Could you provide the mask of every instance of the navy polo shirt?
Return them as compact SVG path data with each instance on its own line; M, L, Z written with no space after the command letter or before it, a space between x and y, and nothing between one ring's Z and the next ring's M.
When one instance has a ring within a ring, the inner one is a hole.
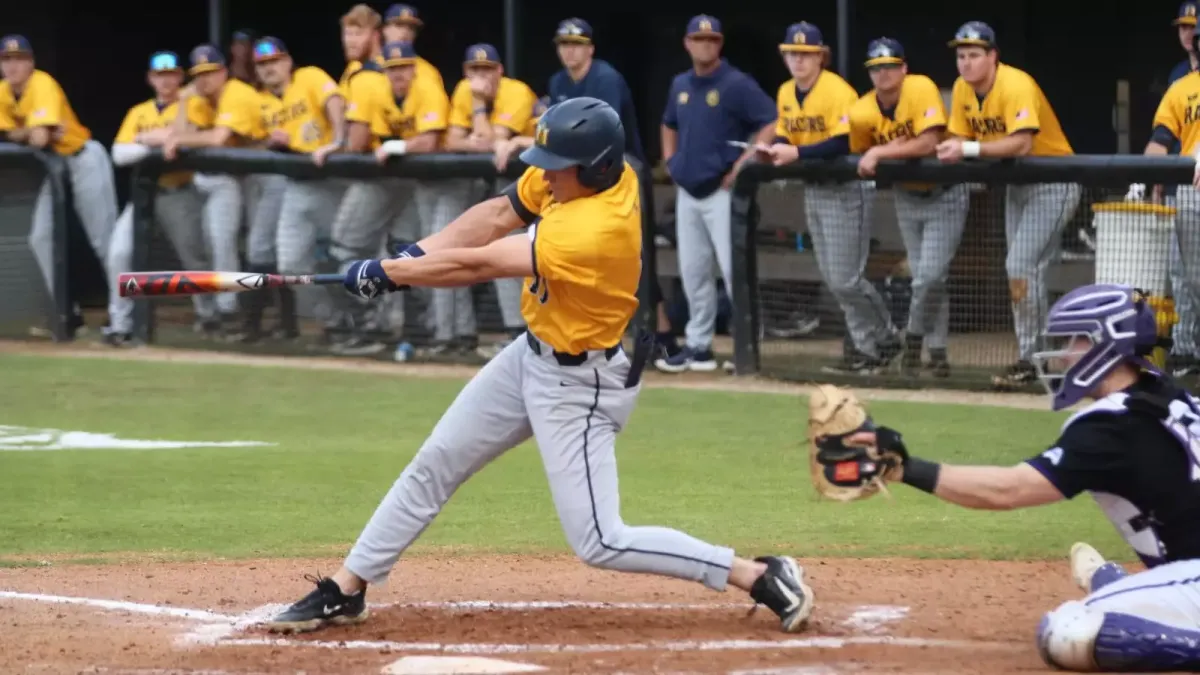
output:
M662 124L678 133L677 151L667 163L673 182L694 198L702 199L718 191L723 178L731 169L744 150L729 144L730 140L743 141L777 119L775 103L750 76L723 61L711 75L699 76L693 68L675 77L670 87Z
M606 102L618 113L625 131L626 146L625 151L645 164L646 160L638 129L638 124L630 90L622 75L606 61L594 59L588 71L582 79L577 82L572 79L566 69L561 70L553 75L549 81L548 94L552 104L579 97L592 97Z

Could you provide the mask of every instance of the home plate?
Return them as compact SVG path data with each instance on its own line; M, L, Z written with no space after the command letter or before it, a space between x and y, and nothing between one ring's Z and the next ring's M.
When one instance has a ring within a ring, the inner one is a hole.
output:
M381 675L444 675L459 674L466 675L504 673L516 673L545 671L544 667L533 664L521 663L496 659L475 657L413 656L406 656L390 664L383 669Z

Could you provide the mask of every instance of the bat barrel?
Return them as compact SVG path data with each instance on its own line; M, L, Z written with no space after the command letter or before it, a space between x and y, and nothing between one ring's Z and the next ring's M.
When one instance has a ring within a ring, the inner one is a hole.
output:
M343 278L341 274L296 275L258 274L212 271L164 271L162 272L126 273L120 274L118 280L119 289L121 297L167 296L249 291L277 287L299 285L327 285L340 284Z

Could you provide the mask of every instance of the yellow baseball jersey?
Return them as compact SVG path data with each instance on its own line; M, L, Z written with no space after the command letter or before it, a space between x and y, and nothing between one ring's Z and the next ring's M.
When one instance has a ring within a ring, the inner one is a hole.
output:
M377 117L380 117L382 108L394 99L389 81L383 70L382 65L372 60L365 65L359 63L355 70L344 78L345 83L343 90L347 103L345 116L347 121L366 124L374 132Z
M1180 155L1193 156L1200 138L1200 72L1193 71L1172 84L1165 93L1156 111L1153 122L1155 128L1162 126L1171 132L1181 143Z
M68 101L64 91L52 76L42 70L34 70L19 98L15 97L9 82L0 79L0 132L43 126L61 128L61 138L52 142L51 147L56 154L67 156L77 153L92 136L90 130L81 124Z
M497 88L497 92L489 114L490 123L494 126L501 126L510 130L514 136L520 135L530 126L537 97L529 86L518 80L502 77ZM473 127L474 102L468 79L463 79L456 86L451 99L450 108L449 125L469 129Z
M850 111L850 152L858 155L874 146L886 144L898 138L914 138L930 129L945 127L947 123L942 97L938 87L928 76L911 74L905 76L901 84L899 98L893 110L887 114L880 108L875 90L871 90L854 104Z
M1032 77L1023 71L1002 63L997 68L994 84L982 101L971 86L960 77L953 86L948 130L952 134L966 139L984 142L998 140L1020 131L1034 131L1031 156L1065 156L1074 154L1055 114L1043 92Z
M227 81L218 97L213 125L230 129L237 135L230 144L235 147L264 140L268 134L267 122L270 118L270 98L242 81L231 78Z
M447 127L449 108L449 99L444 90L434 85L414 79L409 92L402 100L391 95L390 83L388 89L388 97L377 106L369 123L372 134L379 140L398 139L408 139L423 133L435 131L444 131Z
M415 65L417 78L422 78L427 82L434 82L440 89L445 89L444 81L439 70L422 57L418 56ZM358 61L350 61L344 70L339 82L339 86L345 91L348 83L351 77L362 68L362 62Z
M137 142L136 138L139 133L171 127L178 114L179 108L177 101L161 107L154 98L136 105L129 109L114 139L114 144L131 144ZM212 108L201 97L192 97L188 99L187 120L200 129L212 123ZM163 174L160 178L159 185L166 188L175 188L192 181L193 171L176 171Z
M541 169L529 167L517 182L515 196L527 214L534 217L528 231L533 251L534 276L526 278L522 301L522 314L531 333L561 352L576 354L591 350L607 349L619 343L638 305L637 293L641 272L641 211L638 179L632 168L627 163L617 185L600 193L563 204L553 200Z
M801 99L794 78L780 85L777 95L778 120L776 126L776 135L793 145L808 145L850 133L849 120L849 111L859 98L856 90L837 74L823 70L810 90Z
M277 109L268 121L268 131L283 129L289 136L289 148L295 152L310 153L322 146L332 142L334 132L324 108L329 98L340 93L338 86L329 75L319 68L308 66L294 70L290 83L278 101Z

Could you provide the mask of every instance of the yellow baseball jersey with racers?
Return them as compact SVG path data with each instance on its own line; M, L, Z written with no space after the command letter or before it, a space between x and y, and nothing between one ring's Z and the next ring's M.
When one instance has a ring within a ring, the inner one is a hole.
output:
M445 88L444 81L439 70L422 57L418 56L415 65L417 78L422 78L427 82L435 82L438 87L444 90ZM339 81L339 86L345 91L347 85L351 77L362 68L362 62L356 60L348 62Z
M230 144L235 147L247 145L264 140L268 134L267 122L270 118L269 112L273 96L265 95L246 83L230 78L224 86L218 97L213 126L225 127L237 134Z
M177 101L163 107L154 98L130 107L114 139L115 144L135 144L139 133L168 128L172 125L178 114L179 108ZM212 109L202 98L192 97L188 99L187 120L199 129L211 124ZM160 178L159 185L166 188L176 188L192 181L193 171L176 171L163 174Z
M1165 93L1156 111L1153 122L1154 127L1163 126L1178 139L1181 145L1180 154L1186 156L1193 156L1200 141L1200 72L1193 71L1172 84Z
M859 97L855 89L837 74L823 70L810 90L801 97L794 78L780 85L777 95L778 120L776 126L776 135L793 145L807 145L816 143L841 135L849 134L849 111Z
M77 153L92 136L90 130L81 124L73 110L62 88L52 76L42 70L34 70L19 98L15 97L9 82L0 80L0 132L41 126L58 127L62 132L51 144L52 150L59 155L68 156Z
M288 134L289 142L288 147L295 152L310 153L323 146L332 142L334 132L325 111L326 104L331 97L340 94L339 87L327 73L317 67L308 66L295 69L291 81L271 111L267 124L268 130L280 129Z
M496 94L489 113L489 120L493 126L501 126L510 130L514 136L521 135L530 126L537 98L529 86L518 80L502 77L498 85ZM469 80L463 79L456 86L451 99L449 125L470 129L473 125L474 101L470 88Z
M1025 72L1002 63L998 67L992 88L981 100L969 83L959 77L953 87L948 129L950 133L963 138L984 142L999 140L1019 131L1030 131L1034 132L1031 156L1066 156L1074 153L1049 102L1035 80Z
M443 89L414 77L408 94L400 101L394 96L388 78L376 64L368 64L350 79L346 117L348 121L367 124L376 141L390 139L407 139L422 133L446 129L450 100Z
M528 230L533 254L534 276L525 279L525 291L522 295L522 314L531 333L558 351L573 354L612 347L620 342L638 305L637 293L641 272L641 211L638 179L632 168L627 163L616 186L595 195L562 203L553 200L541 169L529 168L516 183L515 196L528 214L534 217Z
M887 114L881 109L874 89L863 96L850 109L850 152L858 155L874 146L886 144L898 138L914 138L928 130L947 126L942 96L938 87L929 77L922 75L910 74L905 76L901 84L899 98L894 108Z

